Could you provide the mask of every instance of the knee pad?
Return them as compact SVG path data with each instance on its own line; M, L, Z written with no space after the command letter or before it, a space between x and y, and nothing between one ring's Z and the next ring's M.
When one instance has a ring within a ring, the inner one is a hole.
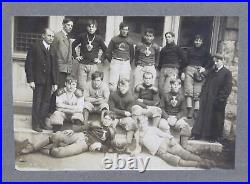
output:
M89 102L85 102L83 111L87 111L86 110L89 112L93 110L94 109L94 105L93 104Z
M184 93L185 97L189 97L193 98L193 92L189 90L185 89Z
M194 93L193 99L194 101L198 101L200 96L200 93Z
M165 119L161 119L159 123L159 128L163 131L168 133L169 131L170 133L170 127L168 123Z
M126 126L125 127L126 131L133 131L137 129L137 125L135 121L131 118L132 119L126 122Z
M188 124L186 124L182 126L180 131L180 135L183 136L187 136L188 138L191 134L191 131Z
M111 143L114 147L115 150L119 152L124 152L126 148L127 144L127 138L126 134L115 134L113 140L112 139Z
M51 115L50 120L50 124L54 126L55 125L63 125L63 118L61 116L60 112L58 113L55 112L55 113Z
M143 114L143 108L142 107L138 105L134 105L132 108L132 115L139 116Z
M49 150L49 154L54 157L58 157L58 148L53 148Z
M152 118L161 117L162 114L162 110L159 108L154 108L156 109L152 109L152 115L153 113L152 117L154 117Z

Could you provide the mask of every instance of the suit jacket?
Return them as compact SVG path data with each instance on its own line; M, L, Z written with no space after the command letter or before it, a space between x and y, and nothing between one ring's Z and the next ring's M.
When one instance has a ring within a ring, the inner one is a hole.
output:
M49 52L45 47L41 40L39 41L34 43L28 51L28 52L25 64L25 70L27 79L27 83L34 82L37 84L47 84L48 80L53 84L57 84L57 75L58 67L56 62L55 61L55 55L50 48Z
M59 70L59 72L71 73L72 71L72 43L70 39L61 31L57 33L56 32L54 40L52 44L52 48L56 54L56 60L58 64Z

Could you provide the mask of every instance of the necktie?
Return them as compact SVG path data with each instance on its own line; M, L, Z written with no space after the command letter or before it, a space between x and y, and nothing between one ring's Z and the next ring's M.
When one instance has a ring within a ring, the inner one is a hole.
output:
M66 36L69 41L70 39L70 38L68 34Z

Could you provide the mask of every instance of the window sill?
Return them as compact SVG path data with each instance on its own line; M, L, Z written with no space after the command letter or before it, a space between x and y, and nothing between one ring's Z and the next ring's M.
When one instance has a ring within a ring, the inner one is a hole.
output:
M12 58L13 60L22 61L26 60L27 52L15 52L12 54Z

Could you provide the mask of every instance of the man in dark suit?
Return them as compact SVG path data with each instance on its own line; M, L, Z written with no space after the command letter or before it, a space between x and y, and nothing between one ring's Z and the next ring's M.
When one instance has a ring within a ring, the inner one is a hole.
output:
M231 92L232 86L232 74L224 65L225 60L223 55L219 54L215 54L213 57L214 63L214 69L209 73L205 82L202 89L200 100L200 111L193 127L192 131L192 135L191 139L203 139L212 142L220 141L222 137L224 125L225 113L225 108L227 103L227 99Z
M34 43L28 52L25 64L25 70L28 84L32 88L33 92L32 118L32 129L39 132L43 132L41 128L45 128L45 119L48 115L51 99L51 93L57 90L57 64L54 59L54 55L50 46L54 39L54 34L52 30L46 28L42 34L42 40Z

